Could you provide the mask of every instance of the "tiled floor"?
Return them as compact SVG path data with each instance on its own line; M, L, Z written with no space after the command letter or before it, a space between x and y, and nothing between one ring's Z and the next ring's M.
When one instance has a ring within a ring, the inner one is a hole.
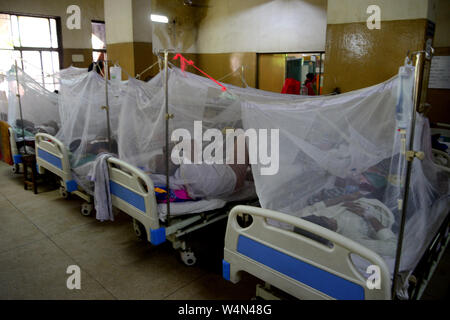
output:
M207 231L200 231L192 240L199 250L199 264L194 267L188 267L178 260L177 254L168 243L155 247L147 243L138 241L132 229L131 220L126 214L119 214L114 222L99 222L92 217L85 217L80 214L81 200L75 198L67 200L61 198L57 190L50 190L42 185L37 195L23 189L22 176L12 174L10 167L0 161L0 299L249 299L254 296L257 280L245 274L240 283L234 285L221 278L221 263L223 248L224 224ZM449 298L450 260L450 248L446 253L423 297L425 299L438 299ZM81 269L81 290L70 290L65 286L69 275L65 272L69 265L78 265Z
M221 256L223 252L223 242L224 226L217 226L215 232L199 233L197 242L206 242L208 249L200 253L198 266L188 267L179 261L176 251L172 249L169 243L155 247L137 240L133 230L131 220L127 215L119 213L115 222L100 222L91 217L81 216L80 209L82 201L76 198L66 200L61 198L57 190L50 190L44 186L40 187L37 195L23 189L22 175L13 175L9 166L0 161L0 299L249 299L254 296L257 280L250 276L244 277L242 281L235 285L223 279L221 275ZM78 265L81 269L81 290L69 290L66 285L67 277L66 270L69 265Z

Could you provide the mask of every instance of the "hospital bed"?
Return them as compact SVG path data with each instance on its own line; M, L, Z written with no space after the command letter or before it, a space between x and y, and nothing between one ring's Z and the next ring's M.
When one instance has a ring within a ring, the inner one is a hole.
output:
M450 173L450 154L447 153L443 151L435 149L432 149L433 158L434 163L441 169L449 173Z
M151 244L156 245L162 244L167 240L171 242L174 249L179 250L182 261L189 266L195 264L196 260L195 254L187 245L183 237L194 231L227 218L231 205L224 200L219 199L192 201L180 203L171 203L170 220L167 216L166 203L157 204L153 180L141 170L115 157L107 158L109 173L111 198L113 206L119 209L133 218L133 227L137 236L142 239L148 240ZM252 198L244 194L241 198L234 198L235 201Z
M19 152L19 149L17 144L16 135L13 128L9 126L8 131L9 135L9 139L11 154L13 161L12 172L15 173L20 173L22 170L23 165L22 158L23 155ZM25 141L33 141L29 139L31 138L30 137L25 137Z
M37 168L39 173L43 174L45 169L60 177L60 195L64 198L68 198L71 193L78 196L87 202L82 204L81 213L86 216L90 215L93 210L92 197L81 188L74 179L70 162L68 151L64 144L55 137L45 133L37 133L35 137L35 144Z
M303 219L275 211L249 206L235 206L229 215L225 241L223 268L223 277L234 283L239 282L242 272L247 272L268 283L266 287L257 286L257 296L273 299L279 297L270 285L298 299L343 299L348 300L391 299L391 272L383 258L367 248L337 233ZM439 230L433 238L426 253L431 253L416 258L418 262L431 259L431 265L421 270L419 277L410 277L416 281L411 297L419 299L448 243L449 238L448 199L442 199L448 203L441 216L446 217ZM379 267L380 289L369 289L366 278L361 274L369 264ZM267 223L267 219L288 224L307 232L308 236L279 228ZM250 223L242 224L241 216L246 216ZM315 240L319 238L327 241L328 246ZM362 264L360 259L352 258L359 257L366 261Z

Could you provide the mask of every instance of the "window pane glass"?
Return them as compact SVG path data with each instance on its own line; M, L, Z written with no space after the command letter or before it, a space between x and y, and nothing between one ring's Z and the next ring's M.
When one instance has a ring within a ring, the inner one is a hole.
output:
M99 57L102 52L97 51L93 51L92 56L93 54L93 62L96 62L97 61Z
M17 59L19 69L20 67L21 69L20 53L19 51L7 50L0 50L0 73L6 73L11 67L14 63L15 59Z
M48 19L50 20L51 38L52 44L52 48L58 48L58 37L56 27L56 20L54 19Z
M54 71L55 73L60 71L59 58L59 53L57 52L52 52L53 66Z
M59 56L57 52L43 51L42 54L42 60L44 75L44 85L49 91L53 91L56 89L55 84L55 80L52 75L57 72L59 71L59 63L58 56Z
M3 49L13 49L12 35L11 31L11 27L10 16L6 14L0 14L0 48Z
M91 37L92 44L92 48L95 49L106 49L106 40L105 25L104 23L100 23L92 22L92 39Z
M50 32L49 22L47 18L43 18L29 17L19 16L19 25L20 37L21 45L27 47L51 47Z
M41 65L40 51L23 51L22 53L23 57L24 71L40 84L43 84Z
M14 46L18 47L18 46L22 45L20 43L19 31L18 24L18 17L14 15L12 15L11 18L11 22L12 34Z

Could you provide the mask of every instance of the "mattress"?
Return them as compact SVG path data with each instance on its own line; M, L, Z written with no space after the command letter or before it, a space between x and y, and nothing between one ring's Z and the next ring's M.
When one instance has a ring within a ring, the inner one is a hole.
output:
M170 216L178 216L190 214L200 213L223 208L227 203L232 202L244 201L249 200L256 199L256 194L253 182L246 181L244 187L239 191L226 198L222 199L204 199L196 201L176 202L170 203ZM159 203L158 206L158 211L159 217L161 221L165 221L167 214L167 203Z

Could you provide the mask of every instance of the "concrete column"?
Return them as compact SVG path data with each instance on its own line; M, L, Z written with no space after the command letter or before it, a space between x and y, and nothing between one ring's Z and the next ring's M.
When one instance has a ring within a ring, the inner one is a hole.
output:
M125 72L132 76L141 72L153 63L157 59L152 53L152 27L150 18L151 8L151 0L105 0L104 5L105 11L106 38L108 59L119 64L123 70L123 76L125 76ZM151 71L141 75L141 79L145 79L149 74L155 74L155 68Z

